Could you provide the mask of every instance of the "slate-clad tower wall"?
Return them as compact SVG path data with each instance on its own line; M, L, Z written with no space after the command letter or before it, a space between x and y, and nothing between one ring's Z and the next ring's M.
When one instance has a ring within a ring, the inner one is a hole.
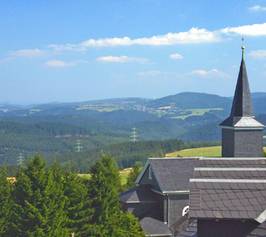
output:
M220 124L222 128L222 157L259 157L263 156L263 130L264 126L254 118L252 110L252 102L247 73L244 56L245 49L242 45L242 58L238 78L230 116L224 121Z

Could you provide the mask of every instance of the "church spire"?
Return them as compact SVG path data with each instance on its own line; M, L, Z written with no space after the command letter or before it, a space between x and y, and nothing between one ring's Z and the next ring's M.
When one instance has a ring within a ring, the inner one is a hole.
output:
M246 67L245 62L245 48L242 44L241 50L242 48L242 56L240 68L238 76L238 78L234 96L233 103L231 111L231 117L245 117L252 116L252 101L251 96L248 79Z
M252 110L252 102L248 79L246 67L245 62L245 48L242 44L242 56L241 63L236 86L231 112L228 118L226 119L220 124L222 128L222 157L258 157L262 156L263 146L263 131L264 125L259 122L254 118Z

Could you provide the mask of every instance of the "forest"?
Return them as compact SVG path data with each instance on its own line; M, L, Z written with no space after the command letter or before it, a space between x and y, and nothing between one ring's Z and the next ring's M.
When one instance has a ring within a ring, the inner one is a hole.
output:
M136 218L131 214L123 211L120 206L119 199L119 193L124 189L134 185L132 182L139 170L133 169L129 183L122 188L117 165L113 158L107 155L103 155L100 159L91 166L90 170L91 178L88 180L80 178L77 174L66 170L56 163L48 167L42 157L36 156L32 158L25 164L19 168L15 179L7 178L7 173L3 167L0 171L0 236L5 237L15 236L20 237L85 237L89 236L94 237L108 237L112 236L121 237L143 237L144 235Z

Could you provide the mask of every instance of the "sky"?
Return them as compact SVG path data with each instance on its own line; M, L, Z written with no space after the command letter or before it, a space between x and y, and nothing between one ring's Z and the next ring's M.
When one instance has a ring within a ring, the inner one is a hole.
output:
M37 1L5 0L0 2L0 103L23 104L82 101L108 98L135 97L156 98L187 91L202 92L229 96L233 95L241 58L241 38L244 37L245 58L252 92L266 92L266 0L225 0L221 1L205 0L107 0L41 0Z

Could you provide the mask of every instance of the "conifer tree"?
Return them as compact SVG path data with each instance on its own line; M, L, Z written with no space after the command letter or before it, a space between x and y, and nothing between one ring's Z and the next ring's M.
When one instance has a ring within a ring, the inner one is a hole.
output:
M66 227L67 218L64 209L66 200L63 191L63 187L61 183L56 182L56 174L51 170L46 170L44 161L41 157L37 156L29 162L27 167L19 172L15 186L14 194L14 198L16 210L13 225L13 232L14 236L29 237L59 237L70 236Z
M104 155L101 160L97 161L91 169L91 174L92 176L89 183L89 194L92 204L93 209L94 207L93 220L94 223L99 224L106 222L109 218L119 210L119 199L118 190L120 186L120 181L118 169L116 164L110 156Z
M91 199L91 203L94 210L92 221L92 224L94 224L90 230L90 236L97 237L111 237L109 236L118 237L140 237L144 236L142 231L136 218L132 215L128 213L123 212L120 207L118 190L120 190L120 183L119 172L116 164L114 160L109 156L105 155L92 167L91 172L92 176L89 185L89 195Z
M88 190L83 180L75 174L71 173L66 174L65 190L64 191L67 198L66 212L68 216L68 228L70 229L71 233L75 233L75 237L85 237L89 236L88 228L89 229L91 228L90 223L91 222L92 210L90 205L90 201L88 195Z
M7 178L6 170L5 170L1 168L0 171L0 236L9 236L8 232L9 232L10 223L12 211L11 192L11 185Z

